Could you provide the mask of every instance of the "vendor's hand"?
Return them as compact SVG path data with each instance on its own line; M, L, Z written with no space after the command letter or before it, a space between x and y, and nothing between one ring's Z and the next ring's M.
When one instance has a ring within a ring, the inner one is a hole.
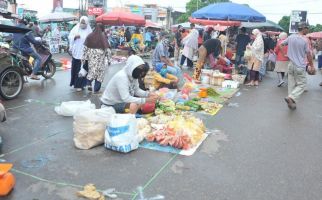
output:
M146 102L150 103L154 103L158 101L159 100L159 96L157 95L150 95L152 96L148 95L150 96L146 99Z
M179 81L179 79L174 79L176 80L171 80L171 83L178 83Z

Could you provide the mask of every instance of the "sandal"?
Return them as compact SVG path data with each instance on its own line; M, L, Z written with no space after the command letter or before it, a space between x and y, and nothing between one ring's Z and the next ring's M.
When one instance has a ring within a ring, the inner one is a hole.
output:
M36 80L40 80L41 79L37 76L33 75L29 77L31 78L30 79Z
M250 82L244 85L248 86L254 86L254 83Z

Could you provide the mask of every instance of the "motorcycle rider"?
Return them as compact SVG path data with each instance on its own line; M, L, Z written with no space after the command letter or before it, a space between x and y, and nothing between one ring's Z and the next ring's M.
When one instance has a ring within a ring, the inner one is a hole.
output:
M40 70L41 66L41 57L32 47L30 43L34 44L35 45L41 45L41 42L36 40L35 39L32 33L32 31L29 32L25 34L21 33L14 33L13 36L13 47L21 51L22 55L25 56L29 56L33 57L35 61L34 63L34 67L31 75L30 76L31 79L37 80L41 79L37 76L37 72ZM17 27L24 28L26 28L27 22L22 19L22 20L19 21Z

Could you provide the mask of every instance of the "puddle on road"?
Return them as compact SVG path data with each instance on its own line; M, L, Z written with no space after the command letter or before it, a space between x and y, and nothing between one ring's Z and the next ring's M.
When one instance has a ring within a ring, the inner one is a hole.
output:
M218 152L221 145L220 145L219 141L226 141L227 143L228 139L227 136L223 131L219 130L215 130L214 132L213 130L213 134L209 135L207 139L206 139L201 147L200 153L201 152L206 154L210 157L212 157Z

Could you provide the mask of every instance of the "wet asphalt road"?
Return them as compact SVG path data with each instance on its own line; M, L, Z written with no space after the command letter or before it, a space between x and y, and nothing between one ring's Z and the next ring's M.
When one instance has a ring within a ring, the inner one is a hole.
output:
M142 149L126 154L117 153L98 147L91 150L77 150L73 144L72 118L58 116L54 111L55 104L64 101L90 99L98 104L98 96L85 92L77 93L69 87L70 71L59 71L52 80L32 81L26 84L22 94L17 99L4 102L8 113L8 120L0 125L0 133L4 140L3 151L4 155L0 158L14 163L14 174L17 180L15 189L9 196L1 199L16 200L56 200L61 199L68 200L79 199L75 194L84 184L93 183L100 189L117 188L119 199L135 199L136 188L142 185L145 199L159 194L170 200L292 200L322 200L322 88L317 85L322 79L321 74L309 77L308 92L301 97L297 111L289 111L283 99L287 92L287 88L276 88L276 74L270 73L258 88L241 87L239 95L230 100L233 106L225 106L215 117L201 116L209 129L216 129L216 133L209 136L193 156L188 157ZM105 81L123 66L117 64L109 69Z

